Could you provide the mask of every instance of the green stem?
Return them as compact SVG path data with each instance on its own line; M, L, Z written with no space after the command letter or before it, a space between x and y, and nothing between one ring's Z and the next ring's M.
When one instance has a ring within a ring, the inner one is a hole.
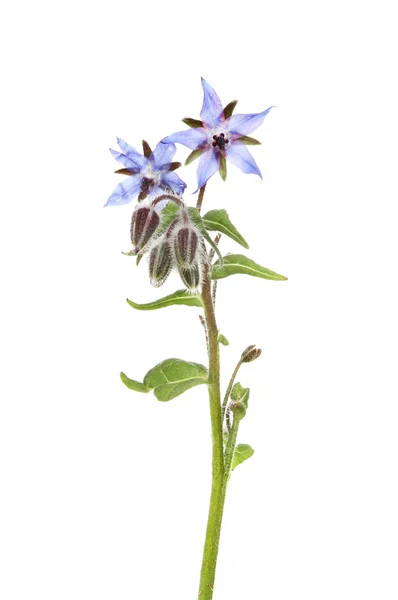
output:
M224 474L224 467L223 444L221 408L220 385L220 372L219 353L218 332L212 299L211 283L206 271L202 291L202 295L207 326L209 353L209 382L208 386L210 405L212 436L212 483L210 503L200 580L198 600L212 600L221 527L225 496L225 489L223 492Z
M231 390L237 374L241 365L242 365L242 360L240 359L232 375L227 388L224 398L222 406L222 420L225 420L224 419L226 408Z
M213 488L210 508L208 526L206 536L200 584L198 600L212 600L219 541L226 494L236 442L239 425L239 419L234 415L233 423L230 430L226 448L223 475L220 487L217 483L217 492L213 497ZM214 497L214 505L211 503ZM212 517L212 508L214 512Z
M200 213L202 205L204 195L206 186L206 182L200 189L199 191L196 208L197 208L198 212Z
M222 491L222 495L225 501L226 490L230 474L232 461L236 444L237 435L239 426L240 420L236 415L234 415L233 422L230 430L226 448L225 453L224 471L224 475Z

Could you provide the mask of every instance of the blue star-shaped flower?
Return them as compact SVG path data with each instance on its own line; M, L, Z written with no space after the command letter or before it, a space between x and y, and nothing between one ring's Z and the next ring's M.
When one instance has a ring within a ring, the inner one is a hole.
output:
M201 122L190 119L183 120L191 125L191 129L175 133L163 139L162 143L180 143L201 155L197 172L198 188L199 190L218 169L223 176L223 162L225 175L225 158L246 173L254 173L262 177L260 170L251 154L247 149L245 143L253 144L260 143L247 136L261 125L265 117L273 106L260 113L254 114L231 114L237 102L232 103L224 109L218 96L214 89L202 78L202 83L204 94L203 106L200 114Z
M177 148L173 143L167 144L159 142L152 153L147 143L143 141L144 155L138 152L122 139L116 138L121 152L110 149L111 155L126 168L115 171L130 176L117 186L105 205L110 206L122 205L131 202L137 197L141 200L145 198L154 196L160 192L170 190L179 196L183 195L186 185L174 171L181 164L171 162Z

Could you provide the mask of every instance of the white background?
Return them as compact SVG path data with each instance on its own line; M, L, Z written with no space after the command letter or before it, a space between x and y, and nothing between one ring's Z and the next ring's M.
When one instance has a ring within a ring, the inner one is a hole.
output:
M160 291L150 288L144 261L139 268L119 251L129 249L129 223L132 207L102 208L118 180L109 150L118 135L138 147L143 136L153 145L162 137L183 128L181 117L198 117L202 101L201 74L215 87L224 103L239 98L238 112L257 112L276 104L256 135L264 143L252 151L263 173L263 182L230 166L227 185L214 175L205 197L204 209L225 207L251 245L249 256L290 279L283 284L235 275L219 285L218 321L231 346L222 349L223 385L245 345L256 343L264 350L260 361L242 367L240 381L251 388L250 409L239 436L256 449L253 458L234 472L228 492L214 600L396 600L398 596L397 377L397 159L396 26L391 2L199 2L16 2L3 8L1 19L2 90L1 95L1 346L1 566L0 597L5 600L154 600L187 600L196 598L210 484L210 430L206 389L201 386L167 404L129 391L119 382L119 370L138 380L158 361L174 356L204 363L206 356L197 308L175 307L152 313L134 312L124 298L145 302L182 287L175 276ZM188 183L187 199L193 204L196 164L178 172ZM223 251L240 251L233 243L224 242ZM179 146L177 158L184 160L189 151Z

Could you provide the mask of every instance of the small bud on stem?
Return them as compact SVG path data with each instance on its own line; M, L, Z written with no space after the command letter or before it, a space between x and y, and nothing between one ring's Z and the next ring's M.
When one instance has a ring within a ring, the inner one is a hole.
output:
M255 360L261 355L262 351L262 350L255 347L255 345L249 345L244 351L241 356L241 362L243 363L247 363L251 362Z
M142 251L154 234L159 224L160 220L159 216L155 210L151 207L145 206L140 206L133 212L131 224L131 240L136 254L141 251Z
M172 261L172 253L170 243L168 239L161 239L161 241L154 246L151 251L149 257L149 275L151 284L155 287L160 287L165 281L171 272L173 264Z

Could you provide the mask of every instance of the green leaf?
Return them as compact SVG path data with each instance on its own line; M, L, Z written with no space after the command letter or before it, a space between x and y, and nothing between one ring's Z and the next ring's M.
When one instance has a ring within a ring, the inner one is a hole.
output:
M200 148L197 149L192 151L187 158L185 162L185 166L189 165L191 163L196 159L202 154L202 149Z
M250 445L246 444L238 444L235 449L234 454L232 459L231 470L234 470L238 465L242 463L248 459L254 454L254 450Z
M223 262L223 258L218 247L214 242L207 232L204 222L198 211L195 207L188 207L188 212L193 223L198 229L204 238L210 245L217 254L219 258L219 261Z
M202 220L207 230L216 231L223 233L244 247L248 249L249 247L246 241L230 221L229 216L226 210L223 209L219 210L211 210L204 215Z
M225 346L227 346L229 345L229 341L228 340L223 334L219 333L218 336L218 342Z
M248 136L243 136L236 140L246 145L261 145L261 142L258 140L252 137Z
M239 383L235 383L231 391L230 397L233 402L240 402L246 410L248 407L248 402L250 394L250 388L245 388Z
M227 166L225 156L224 157L221 153L220 155L220 165L219 170L220 176L224 182L225 180L226 182L227 174Z
M287 278L261 266L243 255L235 254L227 254L223 259L224 264L222 265L217 261L213 266L210 278L213 279L221 279L234 274L244 274L266 279L278 281L288 280Z
M120 377L122 381L127 388L137 392L146 393L150 391L143 383L139 382L136 381L129 378L122 372L121 371L120 376Z
M176 217L181 208L181 207L172 201L169 201L162 210L160 214L160 218L161 218L159 226L155 233L155 238L157 238L164 234Z
M223 111L224 113L224 118L227 119L231 116L237 104L238 100L233 100L235 101L232 101L225 107Z
M203 127L203 122L197 119L189 118L186 118L182 119L182 123L183 122L190 127L194 128Z
M199 295L191 293L184 289L185 290L179 290L167 296L149 303L139 304L127 299L129 305L138 310L154 310L173 305L182 305L202 307L203 306L201 298Z
M163 361L150 370L144 378L144 387L153 389L157 399L161 401L168 401L178 396L187 390L198 385L208 383L208 373L206 367L200 364L186 361L179 359L168 359Z

